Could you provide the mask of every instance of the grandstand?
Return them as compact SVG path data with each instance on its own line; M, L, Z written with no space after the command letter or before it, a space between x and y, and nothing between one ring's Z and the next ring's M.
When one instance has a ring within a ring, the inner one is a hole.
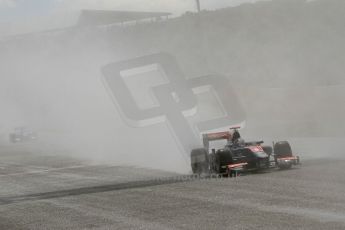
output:
M135 22L135 23L143 21L158 21L163 19L167 19L171 14L166 12L145 12L123 11L116 11L94 10L83 10L79 18L78 23L79 26L92 26L122 24L130 22Z
M247 106L248 120L260 125L267 125L278 127L276 137L281 127L286 127L287 132L302 135L302 130L310 130L306 135L322 134L327 131L344 136L345 124L338 122L345 116L344 103L345 81L343 70L345 55L343 20L345 9L343 0L324 0L307 2L303 0L277 0L226 8L214 11L202 11L198 13L189 13L162 21L170 13L157 13L102 11L82 11L78 23L69 28L21 37L17 39L11 38L7 44L0 44L0 57L4 61L0 72L2 76L23 76L24 81L28 75L40 79L29 82L62 81L53 85L62 84L67 92L64 81L83 82L87 79L91 87L98 84L101 72L100 70L105 64L159 52L167 52L175 56L187 78L192 78L214 73L220 73L227 76L232 85L237 88L239 96ZM93 101L96 96L89 94L95 90L92 87L81 96L81 101ZM333 113L315 113L315 106L324 105L320 111L337 111ZM136 26L122 27L117 25L137 21ZM35 64L33 57L27 58L27 53L34 53L38 60ZM19 68L11 68L11 62L21 64ZM74 98L76 91L71 83L71 94ZM267 130L259 126L253 129L252 134L257 130ZM295 122L288 125L283 124L284 120ZM153 23L139 23L146 20L153 20ZM31 95L38 95L36 89ZM286 108L293 112L287 113ZM54 60L45 65L48 60ZM270 134L274 133L271 127Z

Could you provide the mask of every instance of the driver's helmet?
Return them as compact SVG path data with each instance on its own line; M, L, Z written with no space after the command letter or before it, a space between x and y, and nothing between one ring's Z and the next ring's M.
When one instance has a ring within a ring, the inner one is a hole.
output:
M239 130L235 130L232 136L233 141L234 140L238 140L237 139L241 138L241 136L239 132L237 131Z
M245 146L245 142L244 139L240 138L237 139L237 144L240 146Z

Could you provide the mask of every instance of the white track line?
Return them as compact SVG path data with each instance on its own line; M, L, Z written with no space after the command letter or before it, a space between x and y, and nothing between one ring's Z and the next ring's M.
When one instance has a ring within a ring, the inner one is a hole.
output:
M61 168L54 168L50 169L42 170L27 172L18 173L6 174L0 175L0 179L2 177L19 176L26 175L41 174L51 172L55 172L64 170L73 169L83 168L97 166L104 166L104 168L112 167L114 166L108 166L100 165L94 164L96 165L79 165L67 167Z

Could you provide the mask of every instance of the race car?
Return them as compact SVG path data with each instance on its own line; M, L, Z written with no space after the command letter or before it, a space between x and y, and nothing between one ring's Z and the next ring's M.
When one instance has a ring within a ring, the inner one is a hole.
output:
M293 155L290 144L286 141L280 141L273 144L273 147L263 145L264 141L245 142L241 137L238 131L239 127L234 127L232 132L229 131L225 132L203 134L203 148L193 149L191 152L191 166L194 174L200 174L204 173L211 174L227 175L230 176L237 175L238 172L253 171L265 170L271 168L289 169L294 165L300 164L299 157ZM226 140L226 145L222 148L217 150L213 148L210 150L210 141Z
M10 142L15 143L23 142L32 141L37 139L37 134L34 132L24 127L19 127L15 128L13 133L10 133L9 137L10 141Z

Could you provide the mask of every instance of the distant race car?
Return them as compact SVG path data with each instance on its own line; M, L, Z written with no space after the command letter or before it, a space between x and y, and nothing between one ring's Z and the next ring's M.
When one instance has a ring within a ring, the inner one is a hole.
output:
M203 140L204 148L193 149L191 153L191 166L194 174L200 174L204 173L209 174L216 174L232 176L237 174L239 172L254 171L265 170L271 168L289 169L294 165L300 164L300 160L298 156L293 155L290 144L286 141L280 141L273 144L273 147L262 145L264 141L245 142L241 137L238 131L240 127L232 128L233 132L223 132L203 134ZM209 145L211 141L223 140L222 139L226 140L227 142L223 148L219 149L213 149L209 150Z
M13 133L10 133L9 137L10 141L10 142L15 143L23 142L32 141L37 139L37 134L34 132L24 127L19 127L15 128Z

